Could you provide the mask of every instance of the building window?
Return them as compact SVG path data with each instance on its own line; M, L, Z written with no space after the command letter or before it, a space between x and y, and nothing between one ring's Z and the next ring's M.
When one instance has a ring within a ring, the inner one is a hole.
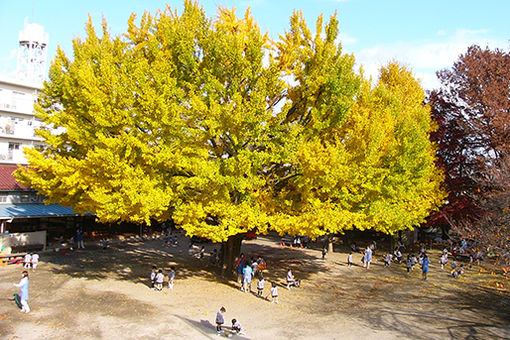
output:
M19 150L20 146L20 143L9 142L8 149L11 150Z
M8 199L8 196L6 195L0 195L0 203L7 203Z

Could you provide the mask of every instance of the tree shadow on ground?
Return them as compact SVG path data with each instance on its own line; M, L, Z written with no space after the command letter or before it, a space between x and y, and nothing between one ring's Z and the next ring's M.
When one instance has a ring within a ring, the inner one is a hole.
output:
M36 324L46 328L50 331L62 332L62 336L55 337L48 335L48 338L70 339L81 338L103 339L104 335L103 330L92 323L89 327L83 327L83 316L87 320L92 320L104 318L114 318L126 323L135 324L142 319L157 312L152 305L133 298L127 295L110 291L90 293L86 285L62 292L55 298L52 294L56 288L54 282L39 282L37 290L40 294L32 295L29 301L33 311L27 317L20 317L18 312L11 311L4 314L0 321L0 330L3 322L8 322L9 329L4 329L5 333L0 331L1 335L9 334L9 330L25 327L27 321L32 322L36 319ZM76 329L81 329L79 334L74 333Z
M219 275L219 268L211 264L208 255L200 259L198 250L190 250L188 238L180 235L177 246L165 246L162 240L138 241L129 241L110 245L106 250L98 245L87 245L87 248L73 251L48 253L41 257L43 261L55 264L52 270L55 274L64 274L74 278L83 278L91 280L97 280L109 278L129 281L150 286L150 273L153 265L162 270L166 279L171 266L176 266L176 281L192 277L199 277L209 281L222 283L236 288L240 287L232 277L224 277ZM275 246L268 242L249 241L243 243L242 250L245 254L247 259L263 256L267 263L267 269L263 272L266 283L274 282L285 283L287 268L291 268L298 279L305 280L314 273L327 270L315 254L299 249L289 249ZM204 244L208 254L214 249L219 249L219 244ZM252 284L256 286L256 278Z
M317 282L318 294L323 304L316 312L328 314L337 311L348 313L352 316L364 321L374 329L395 331L409 338L416 339L510 339L510 292L498 292L471 284L448 279L448 275L442 276L443 272L435 273L434 279L440 279L440 284L421 280L418 273L407 275L399 266L389 270L375 274L369 271L365 272L362 278L356 281L356 288L352 289L350 281L354 275L360 276L358 271L339 277L335 284Z

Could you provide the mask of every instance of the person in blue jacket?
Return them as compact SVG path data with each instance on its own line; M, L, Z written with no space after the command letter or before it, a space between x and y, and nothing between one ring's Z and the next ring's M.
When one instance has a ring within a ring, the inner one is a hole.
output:
M241 289L243 286L243 270L245 267L244 253L241 253L238 260L236 266L237 276L237 280L241 285Z
M28 274L27 270L22 272L22 277L18 284L14 284L15 287L19 287L20 289L20 302L22 306L21 310L19 311L22 312L28 313L30 312L30 308L27 301L28 301L29 297L29 285Z
M429 270L429 259L427 255L425 254L423 259L422 266L422 272L423 280L426 280L427 278L427 274Z

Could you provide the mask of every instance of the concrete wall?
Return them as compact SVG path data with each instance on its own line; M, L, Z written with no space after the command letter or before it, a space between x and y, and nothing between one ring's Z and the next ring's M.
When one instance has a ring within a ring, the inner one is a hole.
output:
M20 233L4 234L0 235L0 247L10 248L18 246L37 245L42 245L44 251L46 247L46 230L43 231L29 232L24 233Z

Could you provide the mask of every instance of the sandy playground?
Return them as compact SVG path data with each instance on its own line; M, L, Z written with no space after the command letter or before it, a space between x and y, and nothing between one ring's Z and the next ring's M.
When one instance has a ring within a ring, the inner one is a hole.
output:
M418 268L409 275L403 264L384 268L379 253L369 271L359 266L361 254L354 254L355 267L346 267L346 253L339 249L322 260L320 250L284 248L278 245L279 238L269 236L243 242L243 250L247 258L261 254L267 262L264 296L269 295L270 281L279 283L279 305L274 304L251 293L243 293L236 282L219 278L209 264L207 254L203 260L188 252L188 240L181 236L178 246L166 247L160 239L114 243L105 251L98 245L89 244L87 249L66 253L42 253L38 269L30 272L30 314L19 313L12 299L22 268L20 264L0 268L0 339L170 339L178 337L189 339L216 339L215 316L221 306L226 306L225 325L229 326L232 318L238 319L246 330L246 335L233 335L234 339L510 339L510 304L509 281L481 267L475 266L459 279L453 279L438 265L439 251L430 252L431 264L428 281L422 281ZM174 289L157 292L150 289L148 277L153 263L167 272L175 264L177 274ZM292 267L295 277L302 279L302 286L289 291L285 287L285 274L288 267ZM503 282L505 288L496 288L496 282ZM205 244L206 250L211 251L215 245ZM256 279L251 286L256 290Z

